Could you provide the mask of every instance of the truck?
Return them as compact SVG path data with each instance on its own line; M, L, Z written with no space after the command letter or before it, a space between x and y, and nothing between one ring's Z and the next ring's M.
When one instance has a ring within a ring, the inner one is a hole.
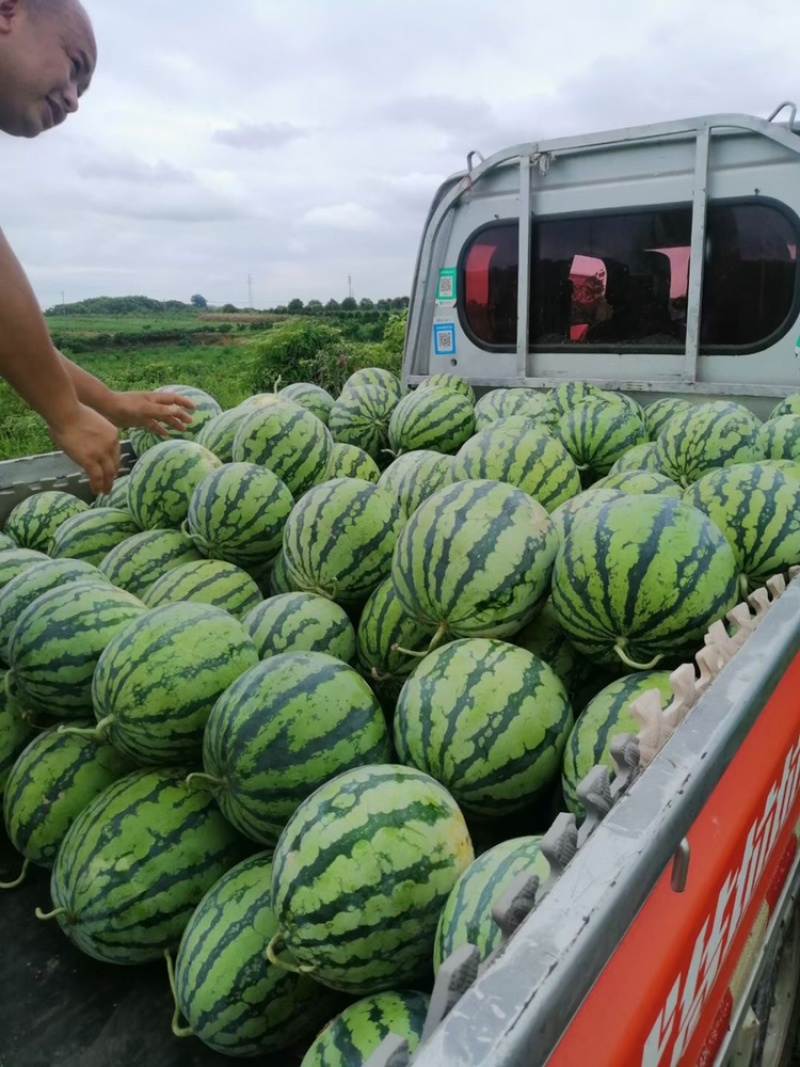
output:
M586 819L560 813L542 841L551 871L546 881L523 874L493 910L505 941L480 967L471 945L458 950L440 969L422 1042L413 1056L401 1038L390 1035L369 1061L371 1067L682 1067L788 1067L793 1061L800 1006L800 586L794 571L775 576L712 627L694 661L673 672L669 707L642 697L633 709L642 729L614 739L615 776L596 766L579 786ZM629 394L642 403L668 396L737 400L763 418L780 398L800 391L800 130L794 105L786 102L766 118L724 114L517 145L485 158L477 152L437 191L425 220L415 267L403 363L403 381L413 388L442 371L466 378L477 392L503 387L546 389L574 380ZM98 985L89 964L71 980L55 978L48 998L62 1004L59 1026L84 1018L70 1065L110 1064L130 1055L155 1004L146 979ZM55 454L0 464L0 522L31 491L65 488L89 499L85 481L65 457ZM146 1049L155 1067L224 1062L220 1057L165 1045ZM15 950L35 952L46 981L52 944L41 930ZM17 945L22 915L1 902L0 921L7 947ZM6 997L25 987L25 969L20 958L9 974ZM119 1001L117 1032L108 1016Z

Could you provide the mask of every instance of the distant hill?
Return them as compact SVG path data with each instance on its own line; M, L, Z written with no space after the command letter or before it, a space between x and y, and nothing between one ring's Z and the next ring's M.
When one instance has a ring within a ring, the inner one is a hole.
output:
M154 314L191 312L202 310L191 304L176 300L160 301L144 296L127 296L123 297L97 297L74 303L62 304L46 309L45 316L94 315Z

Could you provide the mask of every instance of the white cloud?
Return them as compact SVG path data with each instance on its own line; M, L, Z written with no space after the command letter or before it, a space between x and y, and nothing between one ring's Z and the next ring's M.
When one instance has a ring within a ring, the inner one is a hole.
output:
M316 208L306 213L301 222L307 226L330 228L337 230L368 232L382 229L385 224L383 219L374 211L354 202L348 202Z

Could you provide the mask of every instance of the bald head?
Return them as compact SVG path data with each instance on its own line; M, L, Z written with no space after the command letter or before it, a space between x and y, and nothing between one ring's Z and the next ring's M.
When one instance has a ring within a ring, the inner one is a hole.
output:
M88 87L96 65L96 45L89 17L78 0L0 0L0 130L17 136L32 137L63 122L67 116L78 109L79 98Z

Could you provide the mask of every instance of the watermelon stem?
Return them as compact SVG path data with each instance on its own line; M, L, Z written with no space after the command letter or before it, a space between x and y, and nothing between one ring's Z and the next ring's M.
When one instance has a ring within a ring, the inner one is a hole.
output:
M36 918L42 921L50 921L57 918L62 915L68 915L69 913L67 907L60 907L48 913L43 912L41 908L37 907L35 910L35 914Z
M625 641L623 640L614 645L614 650L622 662L633 670L642 671L654 669L660 663L663 658L663 654L658 654L649 662L644 664L635 662L629 657L625 651Z
M167 949L164 954L166 961L168 973L168 978L173 998L174 1006L171 1028L174 1035L179 1038L185 1038L194 1036L194 1030L190 1027L180 1027L181 1010L178 1001L174 967L170 951Z
M432 652L439 647L443 640L447 637L448 631L448 622L442 621L435 633L428 647L428 653Z
M192 787L195 782L200 782L214 790L218 789L223 787L224 783L221 779L215 777L204 773L196 772L187 776L185 783L188 787Z
M421 651L415 651L407 649L396 643L391 646L391 651L395 652L399 652L410 657L421 659L427 657L429 650ZM373 668L373 677L375 672Z
M0 883L0 890L10 890L18 887L23 883L27 875L30 865L30 860L25 858L20 875L16 880L6 883Z
M379 683L389 680L392 674L381 672L375 667L372 667L371 672L371 676L373 680ZM396 650L404 652L406 651L401 649L396 645L392 646L392 651Z
M72 727L68 725L63 724L58 727L58 733L85 737L94 740L101 741L106 737L109 727L114 720L114 716L110 715L99 721L95 727L87 728Z
M269 962L281 969L300 975L305 975L312 974L316 968L310 965L300 965L278 957L278 951L283 945L283 936L279 930L273 937L269 943L266 950L266 956Z

